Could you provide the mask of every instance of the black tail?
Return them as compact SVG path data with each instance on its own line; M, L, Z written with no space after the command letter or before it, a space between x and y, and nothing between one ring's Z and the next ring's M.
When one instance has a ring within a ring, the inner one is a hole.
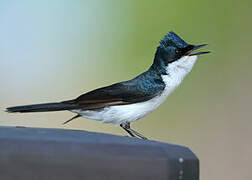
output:
M46 103L42 104L27 105L21 106L9 107L5 110L8 112L13 113L18 112L22 113L35 112L42 112L55 111L70 110L74 109L78 109L78 105L74 104L56 103Z

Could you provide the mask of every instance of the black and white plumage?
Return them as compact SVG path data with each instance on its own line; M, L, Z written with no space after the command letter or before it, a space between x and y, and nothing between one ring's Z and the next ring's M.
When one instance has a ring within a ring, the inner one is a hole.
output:
M112 123L116 125L119 125L124 129L132 136L138 136L142 138L146 138L130 128L130 123L142 118L160 106L174 89L181 83L184 78L191 70L197 58L197 55L208 53L208 52L191 53L195 50L207 45L201 45L197 46L188 44L173 32L169 32L160 42L160 45L155 53L154 62L148 70L131 80L117 83L88 92L72 100L55 103L38 104L12 107L7 108L7 112L19 112L23 113L30 112L38 112L55 111L68 110L78 114L74 117L66 122L68 122L78 117L82 117L101 121L105 123Z

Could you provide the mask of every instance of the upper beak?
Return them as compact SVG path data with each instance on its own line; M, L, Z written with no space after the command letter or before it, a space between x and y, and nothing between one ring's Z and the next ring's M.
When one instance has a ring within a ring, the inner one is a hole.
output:
M205 54L210 53L210 51L199 52L193 53L192 52L203 47L205 47L209 45L207 44L204 44L200 45L194 45L192 49L186 53L187 55L191 56Z

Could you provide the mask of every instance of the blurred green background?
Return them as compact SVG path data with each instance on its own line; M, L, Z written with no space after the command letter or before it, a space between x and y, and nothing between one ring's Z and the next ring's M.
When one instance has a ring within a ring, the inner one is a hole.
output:
M6 107L16 105L50 102L72 99L83 93L95 88L132 78L145 70L151 65L156 48L160 39L172 29L188 42L196 44L206 43L210 45L207 49L213 53L199 57L194 68L181 85L168 99L163 105L154 112L133 124L133 128L152 139L188 146L199 156L201 165L201 179L207 180L218 179L228 180L251 179L252 127L251 114L252 96L251 69L252 61L251 46L252 14L251 9L252 1L247 0L237 1L200 0L190 1L183 0L179 1L164 0L150 1L82 0L69 1L63 0L21 0L17 1L0 0L0 107L0 125L79 129L126 135L121 128L95 121L80 118L64 126L60 124L74 115L69 112L59 112L28 114L10 114L3 112Z

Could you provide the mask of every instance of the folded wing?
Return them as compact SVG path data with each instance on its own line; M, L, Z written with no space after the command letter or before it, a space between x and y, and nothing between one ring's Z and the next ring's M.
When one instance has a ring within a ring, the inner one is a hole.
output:
M73 100L67 101L62 102L62 103L79 105L80 109L87 110L89 110L103 108L107 106L124 105L141 102L148 100L160 94L164 87L162 84L157 84L154 86L150 86L151 82L145 81L146 82L141 81L138 83L134 82L134 80L130 80L132 81L127 81L115 84L94 90L84 94Z

